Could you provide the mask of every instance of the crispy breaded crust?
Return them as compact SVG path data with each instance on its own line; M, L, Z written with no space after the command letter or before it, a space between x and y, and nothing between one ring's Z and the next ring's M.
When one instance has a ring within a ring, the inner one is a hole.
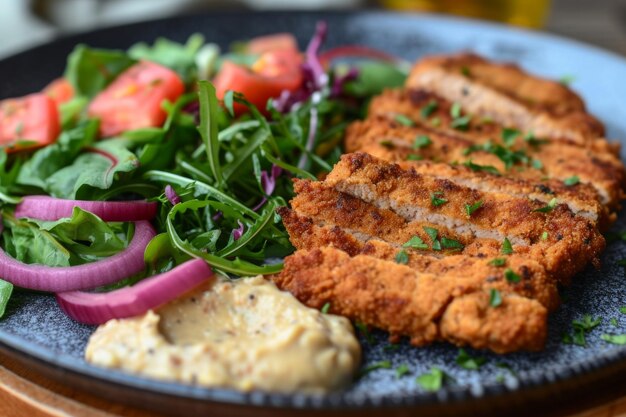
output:
M358 151L368 153L378 158L399 164L404 168L412 167L420 173L449 179L475 189L487 191L492 190L518 197L524 196L544 202L556 197L574 212L590 219L608 225L610 216L607 209L600 203L600 198L594 186L582 183L590 179L596 185L613 194L612 201L617 202L621 192L621 181L623 168L619 162L617 167L603 165L597 166L592 162L595 158L586 156L587 151L580 148L560 145L542 145L544 152L527 150L526 154L531 158L542 162L542 169L514 166L508 169L496 155L484 151L466 152L473 143L458 137L426 131L418 127L399 126L390 120L378 118L352 123L347 130L345 138L346 150L350 152ZM504 176L498 176L485 172L476 172L462 165L450 166L451 163L463 163L469 161L484 166L495 166ZM432 143L420 149L414 149L414 139L420 135L426 135ZM572 186L566 186L561 179L569 178L576 174L582 182ZM411 155L424 158L416 161L410 159ZM547 174L554 178L544 178Z
M439 329L439 320L447 314L447 309L453 307L449 317L459 314L459 309L471 310L467 304L474 300L478 303L474 311L481 311L485 298L473 294L483 294L487 297L493 284L485 282L482 289L459 296L459 304L454 302L460 276L452 273L440 275L417 272L410 267L364 255L351 256L335 248L322 248L311 251L299 251L285 260L285 269L278 275L273 277L274 282L282 289L290 292L308 306L320 308L326 303L330 303L330 311L389 331L393 338L405 335L409 336L412 344L418 346L442 339L456 343L488 348L500 353L522 350L538 350L543 345L546 333L546 308L536 301L518 296L503 295L502 309L496 308L483 316L473 315L474 319L482 322L475 331L478 337L474 339L468 328L456 329L450 324L445 329L445 333ZM509 328L505 330L499 323L508 323ZM512 333L518 334L515 339L508 336Z
M297 249L312 250L322 247L336 247L351 256L362 254L394 262L400 250L407 252L407 266L417 271L438 275L455 274L459 276L454 292L455 296L478 290L488 283L500 291L514 293L537 300L549 310L554 310L559 304L559 297L555 280L547 274L542 265L527 256L515 254L507 257L497 253L492 257L483 256L451 255L437 258L427 251L403 247L391 244L376 237L362 239L336 226L321 226L314 223L312 219L300 215L283 206L279 212L290 235L292 243ZM508 267L523 278L520 283L511 283L506 280L504 272ZM495 256L499 256L505 263L496 267L492 262Z
M538 78L527 74L514 65L494 63L472 54L460 54L444 56L432 56L421 60L413 68L406 83L408 88L422 88L434 92L452 102L459 102L467 112L490 118L506 126L513 126L526 131L533 131L538 137L561 138L580 144L584 144L604 134L603 126L599 121L584 111L584 105L578 96L566 87L555 82Z
M537 201L510 197L502 194L482 192L461 186L447 179L434 179L383 161L363 153L345 154L324 182L329 186L382 208L388 208L408 220L419 219L443 226L462 234L470 234L477 238L488 238L502 241L506 236L514 245L531 246L542 251L544 264L552 274L566 270L571 273L579 272L587 263L596 259L605 246L605 241L592 222L574 214L563 204L557 204L550 212L537 212L546 205ZM466 214L466 204L472 204L481 200L483 205L470 216ZM445 199L445 203L438 206L432 205L432 196L439 191L438 198Z
M372 100L369 121L353 123L348 130L345 140L346 152L363 151L364 146L394 138L393 143L399 146L397 157L405 158L410 154L419 154L425 158L446 162L473 160L478 164L494 166L504 173L505 168L502 161L494 155L484 152L474 152L468 155L462 153L473 144L483 144L489 141L502 144L502 126L492 122L484 123L475 117L466 130L459 130L450 127L449 102L421 92L411 91L389 90ZM522 150L530 157L541 162L542 167L538 170L530 166L520 171L516 167L507 171L507 175L523 178L536 179L546 176L562 180L577 175L581 182L593 185L600 194L603 204L607 204L612 208L618 208L626 178L626 173L619 157L619 149L602 139L598 139L583 146L552 140L538 146L529 146L523 138L520 134L511 149ZM401 147L402 143L410 140L409 146L411 146L416 134L424 134L431 138L433 146L416 151ZM442 121L436 126L432 126L432 116L428 119L424 119L421 114L421 108L433 100L438 104L437 118ZM401 126L393 121L393 114L404 114L416 123L416 127Z

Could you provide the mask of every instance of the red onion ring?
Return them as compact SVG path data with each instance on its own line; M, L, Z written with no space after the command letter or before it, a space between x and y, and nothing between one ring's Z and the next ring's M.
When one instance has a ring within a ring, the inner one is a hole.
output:
M73 208L77 207L90 212L99 217L104 221L111 222L120 222L146 220L152 219L157 213L157 202L135 201L97 201L71 200L59 199L43 195L41 196L27 196L23 198L22 202L17 205L15 211L15 217L20 218L26 217L36 219L48 221L53 221L72 216Z
M148 221L137 221L135 225L135 231L131 241L125 250L102 260L82 265L69 267L52 267L43 265L22 263L11 257L0 249L0 277L5 280L19 287L43 291L60 292L94 288L113 283L122 279L141 272L145 266L143 255L146 247L150 240L155 236L155 232ZM2 224L0 220L0 232L2 229Z
M113 319L137 316L149 310L160 306L182 295L213 276L212 270L203 259L193 259L167 272L144 280L132 287L128 287L106 293L88 293L79 291L62 293L56 295L59 305L68 316L79 322L86 324L101 324Z

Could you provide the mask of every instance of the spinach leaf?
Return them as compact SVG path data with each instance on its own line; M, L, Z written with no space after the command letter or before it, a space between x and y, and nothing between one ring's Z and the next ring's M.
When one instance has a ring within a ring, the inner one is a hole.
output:
M108 223L91 213L75 207L71 218L64 218L57 221L50 221L28 220L38 225L41 230L49 232L63 245L83 261L90 262L113 255L125 249L127 245L125 227L120 223Z
M120 173L131 172L139 166L139 162L136 156L124 146L124 142L118 138L100 142L92 147L88 148L86 152L78 156L71 165L61 169L49 177L45 183L45 190L55 197L70 199L88 199L93 188L102 189L109 189Z
M19 261L29 264L38 264L63 267L70 266L70 252L64 247L48 232L40 229L37 225L31 224L25 221L21 221L5 215L3 217L4 223L7 228L3 233L3 236L7 253Z
M358 71L358 75L357 79L346 84L345 87L346 92L358 97L364 97L379 94L386 88L400 87L404 84L407 74L399 70L397 66L389 63L374 61L366 61L355 65Z
M25 162L17 178L17 182L24 185L32 185L46 190L46 182L53 174L69 164L73 161L83 148L93 143L97 136L99 124L98 120L88 120L81 123L74 128L62 132L56 143L41 149L35 152L30 159Z
M127 53L133 58L139 60L147 60L155 62L167 67L177 72L187 84L195 78L197 72L196 61L196 55L204 43L204 37L199 34L194 34L187 40L186 44L177 43L164 38L160 38L156 40L153 46L143 43L134 44Z
M101 91L122 72L137 62L128 56L125 52L116 50L94 49L88 47L84 45L78 45L68 57L67 67L64 76L72 85L79 96L93 97Z

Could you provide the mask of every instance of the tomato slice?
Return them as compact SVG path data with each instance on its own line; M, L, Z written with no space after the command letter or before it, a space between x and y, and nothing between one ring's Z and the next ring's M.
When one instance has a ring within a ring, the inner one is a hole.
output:
M265 111L268 99L279 97L284 90L293 91L300 87L303 81L301 69L302 57L292 51L274 51L264 53L253 65L251 69L226 61L214 81L217 96L220 100L229 89L242 93L246 99L258 107L261 111ZM238 115L246 110L244 106L235 103L234 109Z
M162 125L166 117L166 112L162 109L161 105L164 100L175 102L184 91L184 83L174 71L152 62L143 61L134 65L121 74L103 91L96 96L89 106L88 111L89 115L100 119L100 133L102 137L114 136L128 130L150 127L156 127Z
M56 103L49 97L41 92L23 97L8 99L0 101L0 146L5 146L8 152L44 146L55 141L60 131L59 116Z
M267 52L276 51L290 51L297 54L298 52L298 45L294 36L289 33L280 33L276 34L258 37L250 40L246 46L246 52L252 54L257 54L259 55Z
M59 105L69 101L74 97L74 90L72 84L64 78L58 78L46 86L43 91L48 96Z

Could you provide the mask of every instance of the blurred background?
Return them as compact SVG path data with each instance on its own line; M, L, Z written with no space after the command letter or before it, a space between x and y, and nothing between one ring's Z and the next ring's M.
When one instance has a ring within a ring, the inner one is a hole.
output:
M407 13L425 12L446 13L498 21L513 25L535 28L591 43L626 56L626 0L0 0L0 58L10 55L62 35L107 26L175 15L215 10L269 10L273 9L330 10L355 10L364 8L401 11Z

